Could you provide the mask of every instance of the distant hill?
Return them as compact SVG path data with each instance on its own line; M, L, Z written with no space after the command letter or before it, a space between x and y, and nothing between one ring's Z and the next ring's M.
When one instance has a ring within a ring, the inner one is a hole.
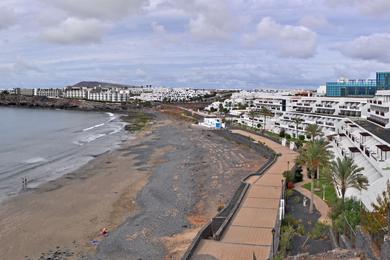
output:
M78 83L72 86L75 87L94 87L100 85L102 87L133 87L135 86L121 84L113 83L102 82L94 81L82 81Z

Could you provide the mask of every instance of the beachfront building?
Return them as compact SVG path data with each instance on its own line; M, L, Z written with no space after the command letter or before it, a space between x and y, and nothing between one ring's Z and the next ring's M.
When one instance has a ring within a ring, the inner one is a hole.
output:
M180 88L151 88L149 92L140 94L140 95L132 98L145 101L168 102L182 102L196 100L211 94L209 90L198 89Z
M82 99L87 99L88 88L86 87L66 87L64 93L65 93L64 96L65 98Z
M221 121L223 120L219 118L204 118L204 121L198 124L200 125L208 128L215 129L220 129L225 128L225 124Z
M94 88L94 89L87 91L87 100L99 101L110 102L118 102L116 103L123 102L127 102L130 98L130 91L126 89L110 88Z
M14 92L16 95L31 96L34 96L35 92L35 89L31 88L32 89L22 88L16 88L15 87Z
M34 95L37 96L42 96L54 98L58 98L63 96L63 89L57 88L36 88L35 91Z
M243 110L230 109L227 119L254 128L263 128L264 124L266 129L277 134L282 134L308 140L310 139L305 130L309 124L317 124L322 130L322 137L330 141L335 157L347 156L353 158L357 165L364 168L363 174L368 178L370 184L367 190L359 191L352 188L348 189L346 196L360 199L368 210L372 209L371 203L376 201L377 196L386 189L386 183L390 178L390 90L377 90L375 96L369 97L352 97L302 96L260 93L261 95L250 95L246 92L241 95L237 92L230 98L229 102L235 103L239 100L248 106ZM251 117L251 110L258 110L262 107L266 107L274 112L274 116L269 118L265 122L262 115ZM340 191L336 188L340 196Z

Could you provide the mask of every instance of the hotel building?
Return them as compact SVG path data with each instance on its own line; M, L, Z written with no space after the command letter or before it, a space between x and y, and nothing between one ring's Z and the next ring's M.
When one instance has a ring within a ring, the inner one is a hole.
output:
M376 201L377 196L386 189L387 180L390 180L390 90L377 90L375 95L371 97L352 97L295 96L284 93L276 94L258 93L250 95L246 91L241 95L237 92L228 100L220 103L224 106L228 103L236 104L238 101L246 106L246 110L231 110L228 116L232 121L252 127L257 128L263 127L264 119L261 115L251 118L249 111L254 110L260 111L261 107L266 107L273 112L274 116L267 118L265 128L277 134L283 132L293 137L309 139L305 130L309 124L318 124L322 131L322 136L328 140L336 157L350 156L358 166L364 168L363 174L368 178L370 184L367 190L358 191L352 188L347 190L346 196L360 199L368 210L372 209L371 203ZM336 186L339 197L341 194Z

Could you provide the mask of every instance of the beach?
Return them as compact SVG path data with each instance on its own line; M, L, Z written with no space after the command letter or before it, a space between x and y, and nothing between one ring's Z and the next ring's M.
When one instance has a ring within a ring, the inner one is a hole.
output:
M120 149L97 157L85 166L58 179L42 185L34 190L3 202L0 208L0 254L6 259L45 259L56 254L67 259L179 259L198 231L208 220L216 214L218 209L227 203L240 183L240 179L248 174L256 171L266 161L263 157L244 145L230 141L212 131L202 130L187 123L157 112L152 124L124 143ZM103 228L108 228L108 236L104 237L100 233Z

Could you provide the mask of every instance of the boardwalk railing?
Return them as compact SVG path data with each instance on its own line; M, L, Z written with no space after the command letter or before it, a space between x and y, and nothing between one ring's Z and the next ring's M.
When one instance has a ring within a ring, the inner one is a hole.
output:
M202 239L209 239L220 240L226 228L230 222L233 216L237 210L250 185L245 182L249 177L254 176L259 176L263 174L276 160L277 156L273 150L266 146L262 144L254 143L250 138L240 135L232 133L228 131L219 131L215 132L229 139L237 142L246 144L260 153L268 159L266 163L256 172L248 175L242 179L240 185L233 196L228 205L221 211L202 228L198 233L184 255L182 259L185 260L190 259L194 253L197 247Z

